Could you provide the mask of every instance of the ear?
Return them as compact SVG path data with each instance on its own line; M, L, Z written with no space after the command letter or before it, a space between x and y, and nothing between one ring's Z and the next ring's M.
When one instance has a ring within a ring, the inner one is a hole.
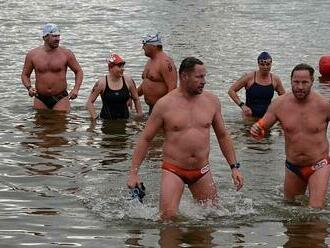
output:
M188 78L188 73L186 72L182 72L181 76L182 74L182 79L185 80L189 79Z

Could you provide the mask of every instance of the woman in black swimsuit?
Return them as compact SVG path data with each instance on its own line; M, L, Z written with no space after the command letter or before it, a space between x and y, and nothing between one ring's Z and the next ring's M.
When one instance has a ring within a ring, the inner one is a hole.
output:
M233 83L228 92L229 96L242 110L244 118L248 117L261 118L267 110L268 107L274 95L274 90L280 95L284 94L285 90L281 81L279 77L271 73L272 58L267 52L263 52L257 57L258 65L259 69L245 74L238 80ZM246 102L241 101L237 93L237 92L244 87L246 91Z
M92 119L96 119L97 117L96 111L94 103L99 95L101 95L102 103L102 108L99 116L103 119L125 119L129 118L129 114L128 103L132 97L138 117L143 115L140 101L138 97L137 90L134 82L132 78L124 74L124 69L125 61L118 55L113 52L107 60L109 73L104 77L103 77L96 82L88 98L87 107Z

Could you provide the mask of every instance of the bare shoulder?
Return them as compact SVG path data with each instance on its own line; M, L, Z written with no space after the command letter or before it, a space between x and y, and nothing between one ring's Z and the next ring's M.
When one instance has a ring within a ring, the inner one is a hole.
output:
M280 77L276 74L272 73L271 75L272 75L273 80L280 81L281 81Z
M206 107L207 105L207 109L219 109L221 105L219 97L213 93L209 91L204 90L202 95L201 96L201 101L203 101L202 105Z
M321 106L326 107L324 108L329 108L330 106L330 102L327 98L320 94L314 91L312 93L312 101L315 102Z
M94 88L97 89L98 89L103 91L105 87L106 83L105 76L103 76L99 78L95 83Z
M293 99L294 96L293 96L292 92L290 92L285 94L284 94L277 97L272 101L272 105L274 102L274 105L280 105L284 104L289 103L290 100Z
M69 57L74 57L74 53L69 49L65 47L58 47L59 50L57 50L61 53L65 53L64 54Z
M239 79L234 82L236 82L240 85L242 86L246 86L248 83L249 82L253 79L254 75L254 71L249 71L251 72L247 72L243 73Z
M202 95L206 98L204 99L208 99L210 101L215 102L219 102L219 97L212 92L210 91L204 90Z
M126 75L123 75L126 85L129 87L135 86L135 85L132 78L129 74L124 74Z
M243 79L248 80L253 79L255 74L255 71L251 71L244 73L242 76Z
M40 47L36 47L32 49L29 51L28 50L27 56L32 57L39 54L43 51L42 48L42 46L38 46Z
M290 93L292 92L281 95L277 97L273 100L268 108L267 112L271 112L275 114L276 113L280 111L286 110L288 106L289 106L292 101L292 100L294 97L292 93Z
M275 87L279 85L280 84L282 84L282 82L279 76L275 74L271 74L272 76L273 82L275 85L274 84Z
M161 67L167 68L171 71L173 71L175 68L175 64L172 58L169 56L164 52L162 52L162 56L160 58L158 62Z

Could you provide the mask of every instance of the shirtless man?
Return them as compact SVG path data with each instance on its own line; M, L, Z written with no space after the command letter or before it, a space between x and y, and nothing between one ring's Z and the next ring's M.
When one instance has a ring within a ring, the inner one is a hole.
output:
M144 38L142 42L145 54L149 59L144 68L142 76L143 80L141 84L138 88L138 92L139 96L144 95L145 102L149 107L149 115L151 112L153 107L159 98L165 95L169 92L177 87L177 71L174 63L172 59L163 51L161 38L158 32L157 34L153 35L149 35Z
M29 51L26 57L21 77L22 83L26 88L30 97L34 97L34 109L50 109L64 111L69 111L70 107L69 99L74 99L78 96L78 92L82 83L83 77L83 72L73 53L68 49L59 46L60 38L60 33L58 27L54 24L48 23L43 28L43 35L44 45L40 46ZM67 88L67 84L66 75L68 66L75 74L75 85L71 92L68 95ZM33 70L35 71L35 87L33 87L30 77Z
M163 147L163 158L160 197L160 213L162 219L172 219L176 215L185 184L187 184L194 198L199 202L205 204L210 203L217 204L217 190L211 172L209 164L210 140L210 128L213 127L215 133L222 152L231 168L232 177L238 191L243 185L243 178L240 173L232 141L225 128L222 116L220 103L217 97L208 91L203 91L206 81L206 70L204 64L200 60L193 57L188 57L182 61L179 71L180 86L159 100L156 104L147 122L144 130L135 147L128 179L128 187L132 188L140 183L140 179L138 175L138 170L145 156L153 138L159 130L164 130L165 139Z
M285 90L281 81L279 77L271 72L272 60L270 54L266 52L261 52L257 59L258 65L258 70L249 72L245 74L238 80L233 83L228 92L229 95L234 102L241 108L242 112L244 118L254 117L255 118L261 118L265 113L274 95L275 90L279 96L285 93ZM237 92L243 88L245 88L246 96L246 102L241 101L237 93Z
M299 64L292 70L291 79L292 92L279 97L272 102L263 118L261 119L252 126L250 131L253 136L257 138L262 138L265 130L270 128L278 120L284 130L285 142L286 162L284 186L284 199L288 201L293 201L297 195L304 194L308 186L309 194L309 206L315 208L320 208L324 207L328 186L328 182L330 169L329 164L329 144L327 138L327 129L330 118L330 103L326 98L311 90L314 79L314 70L311 66L304 64Z

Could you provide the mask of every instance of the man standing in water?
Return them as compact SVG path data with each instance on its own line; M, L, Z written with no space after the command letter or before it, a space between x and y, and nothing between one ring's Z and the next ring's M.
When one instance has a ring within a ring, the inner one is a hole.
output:
M304 194L308 186L309 194L309 206L315 208L320 208L324 207L328 186L328 182L330 169L329 164L329 144L327 138L327 129L330 118L330 104L328 100L311 89L314 79L314 69L310 66L306 64L300 64L295 66L291 73L291 82L292 92L279 97L270 105L265 115L257 122L252 126L250 131L253 136L257 138L261 138L266 130L270 128L275 122L279 121L284 131L285 141L286 162L284 186L284 199L288 201L293 201L297 195Z
M142 41L145 54L149 59L144 68L142 76L143 80L141 84L138 88L138 92L139 96L144 95L145 102L149 107L149 115L151 112L153 107L159 98L165 95L169 92L177 87L177 71L175 65L173 61L163 50L162 42L159 33L152 35L147 35Z
M35 48L27 53L21 77L22 83L26 88L30 97L34 97L34 109L51 109L63 111L69 111L70 107L69 99L74 99L78 96L78 92L82 83L83 77L83 72L73 53L68 49L59 46L60 38L60 33L58 28L55 24L49 23L43 27L43 37L44 43L42 46ZM67 91L67 84L66 75L68 66L75 74L75 85L69 94ZM34 70L36 79L34 88L32 84L30 77L33 70Z
M185 184L187 184L194 198L199 202L203 204L217 204L217 190L211 172L209 164L210 140L210 128L212 125L222 152L231 168L232 177L238 191L243 185L243 178L240 173L232 141L228 133L225 128L221 112L221 106L217 97L208 91L203 91L205 84L206 70L203 62L196 58L192 57L188 57L182 61L179 71L180 86L166 95L157 102L148 120L144 130L135 147L128 179L128 187L133 188L140 183L140 179L138 175L138 170L145 156L153 138L159 130L163 130L165 137L163 148L163 155L162 172L160 196L160 213L162 219L171 219L175 217L184 188Z

